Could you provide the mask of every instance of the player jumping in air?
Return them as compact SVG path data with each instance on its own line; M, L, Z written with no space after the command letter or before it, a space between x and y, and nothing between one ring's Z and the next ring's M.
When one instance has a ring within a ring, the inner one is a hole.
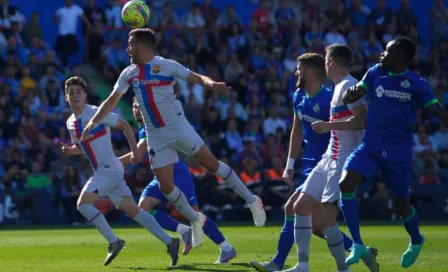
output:
M422 105L431 113L439 117L444 126L448 126L448 114L439 103L427 82L417 74L412 72L408 68L416 53L416 44L411 40L404 37L398 37L387 44L386 49L380 56L380 63L370 68L358 84L350 88L344 93L343 99L344 105L353 103L365 95L369 102L367 114L365 135L360 144L347 160L340 183L340 189L342 197L341 206L347 225L355 243L346 263L350 265L356 263L366 254L367 250L361 239L359 224L359 209L355 190L360 184L374 175L378 169L381 169L386 180L389 184L393 196L395 210L402 219L403 224L410 237L410 243L401 260L402 267L410 267L417 259L425 240L419 229L418 214L414 207L410 205L410 193L412 178L413 152L413 129L415 122L415 114L417 102Z
M357 84L357 80L349 74L350 65L352 58L352 50L347 46L340 44L334 44L326 48L325 66L328 77L332 79L335 84L331 106L331 114L330 121L317 121L312 124L313 129L318 133L326 133L331 132L331 138L327 150L320 161L310 174L304 184L303 190L295 204L296 222L301 223L296 225L295 238L298 250L299 261L296 266L286 271L295 272L309 272L309 266L308 262L310 248L312 212L319 205L322 219L321 223L328 247L335 260L339 272L349 272L345 259L344 241L336 220L339 213L338 203L339 197L339 182L345 160L358 145L363 135L363 129L365 125L365 118L366 108L364 99L359 100L352 104L344 105L342 101L342 94L348 88ZM376 249L368 248L364 261L371 271L379 271L376 262Z
M101 197L107 196L117 209L122 210L127 215L149 231L167 246L169 254L172 260L172 266L177 264L180 242L179 238L171 238L160 226L152 216L137 206L127 185L124 180L124 169L122 164L113 152L110 133L110 127L114 127L123 131L133 151L130 157L131 162L139 161L140 156L133 131L129 123L122 119L116 113L109 113L99 120L85 136L83 141L80 141L83 129L89 120L94 116L99 108L86 104L87 92L87 85L84 79L77 77L71 77L65 83L65 98L73 112L67 121L67 127L72 140L72 145L61 143L63 153L67 155L80 155L84 153L90 162L94 171L93 175L84 186L78 199L77 206L78 210L87 220L93 224L109 243L108 252L104 265L111 263L125 246L125 241L118 238L114 233L103 215L93 204Z
M178 232L182 237L184 244L184 248L183 255L187 255L192 247L192 232L191 228L179 222L165 213L162 209L168 201L159 188L158 180L156 178L147 185L142 194L139 203L139 207L146 211L151 213L160 225L165 229L174 232ZM199 212L198 204L193 178L189 171L188 167L184 162L180 161L174 165L174 183L185 195L193 209ZM208 217L202 231L217 245L220 247L220 254L215 264L226 263L236 257L236 252L232 245L228 243L216 224ZM133 105L133 113L136 120L139 125L139 141L137 145L139 151L143 154L147 153L147 139L146 130L144 126L142 116L135 99ZM131 153L120 157L120 159L124 165L131 163Z
M224 83L214 81L207 77L191 71L175 61L155 55L155 34L151 29L145 28L132 29L129 35L127 52L130 57L131 65L124 70L119 77L110 96L102 103L95 115L86 126L83 137L116 106L121 97L131 86L135 94L148 134L147 140L150 147L149 153L152 167L159 183L160 189L169 201L173 203L182 215L191 222L193 233L193 247L199 247L203 240L202 228L205 223L205 216L201 213L196 212L189 204L184 194L174 185L173 168L174 164L178 162L178 151L196 160L204 167L221 178L241 197L247 202L252 212L255 224L258 228L265 225L266 216L261 200L252 194L231 168L226 164L217 160L185 117L180 101L175 98L174 91L175 77L179 77L212 90L227 92L230 88Z
M291 133L288 160L283 177L287 183L292 184L294 173L294 168L295 159L298 155L303 141L305 142L304 153L301 161L302 175L302 182L306 179L313 169L321 159L326 150L329 143L330 133L317 134L312 128L311 124L317 121L329 121L330 105L332 97L332 93L323 84L326 75L325 66L325 60L319 54L303 54L298 59L299 62L296 73L297 81L296 87L298 88L294 94L293 98L293 102L295 114ZM294 235L296 226L301 226L305 223L310 235L312 230L319 237L324 238L323 228L321 224L324 221L318 208L313 211L313 222L311 230L311 222L304 222L298 217L294 218L294 204L300 195L303 186L300 186L289 199L285 205L285 221L281 231L277 249L277 253L273 260L268 262L258 262L252 261L251 264L257 270L263 272L269 272L282 270L287 257L294 243ZM341 232L341 234L344 238L344 247L348 250L352 245L351 239Z

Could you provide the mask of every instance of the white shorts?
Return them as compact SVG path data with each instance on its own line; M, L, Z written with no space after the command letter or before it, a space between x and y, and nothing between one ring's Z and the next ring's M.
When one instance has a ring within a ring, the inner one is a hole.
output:
M94 174L87 182L84 186L82 190L84 192L95 192L102 197L107 196L111 201L118 210L121 201L123 197L128 196L132 196L131 191L124 180L124 172L123 168L113 169L107 169L99 168Z
M165 127L157 129L148 133L148 142L151 167L154 169L163 167L170 164L176 163L179 161L178 156L178 151L183 153L189 157L192 157L204 145L204 141L186 119L182 119L177 122Z
M318 202L321 203L335 203L339 198L340 193L339 186L339 182L343 169L345 161L349 154L346 156L342 156L337 159L333 159L328 156L325 153L322 158L317 165L312 171L304 183L304 188L303 186L302 192L306 193Z

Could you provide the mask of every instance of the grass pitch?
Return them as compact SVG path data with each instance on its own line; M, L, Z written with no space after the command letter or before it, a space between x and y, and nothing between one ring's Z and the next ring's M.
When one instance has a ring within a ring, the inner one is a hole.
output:
M0 271L41 271L45 272L56 271L80 271L84 272L95 271L107 271L111 272L126 271L206 271L210 272L221 271L255 271L247 264L251 260L264 261L272 257L276 249L280 226L270 226L262 228L256 228L251 226L243 227L221 227L228 241L237 249L237 257L230 264L218 265L212 265L219 255L219 248L206 238L202 248L192 250L188 256L181 256L177 267L169 267L170 260L163 245L141 228L113 228L118 236L127 241L127 248L117 258L114 262L107 267L102 266L106 255L107 243L94 228L89 228L30 230L0 230ZM423 226L422 231L426 237L426 243L417 263L407 270L400 267L400 257L408 244L408 236L402 226L363 226L362 231L365 243L379 248L380 271L410 271L425 272L448 271L448 228L444 226ZM337 271L333 260L323 240L313 237L311 248L310 271ZM287 261L288 266L294 265L296 261L296 250L294 246ZM351 271L368 271L361 263L351 267Z

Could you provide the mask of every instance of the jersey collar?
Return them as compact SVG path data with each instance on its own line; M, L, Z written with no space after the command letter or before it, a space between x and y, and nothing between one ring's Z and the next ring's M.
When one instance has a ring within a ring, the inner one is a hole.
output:
M405 70L404 72L398 73L393 73L389 71L388 72L388 76L400 76L405 74L409 72L409 69Z
M324 87L322 84L321 87L318 91L318 93L317 91L314 95L310 96L309 97L308 93L305 92L308 99L311 99L317 96L324 88Z

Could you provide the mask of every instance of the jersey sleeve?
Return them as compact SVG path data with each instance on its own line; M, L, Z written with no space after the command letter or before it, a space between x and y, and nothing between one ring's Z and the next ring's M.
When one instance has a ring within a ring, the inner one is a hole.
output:
M191 72L188 68L185 67L181 64L173 60L167 60L169 61L169 65L167 65L168 70L170 75L184 79L186 79Z
M293 95L293 109L296 115L297 114L298 114L300 110L299 104L300 105L302 99L302 95L301 90L297 90Z
M418 96L419 99L424 106L426 108L434 104L440 103L439 102L439 101L435 96L430 86L425 79L421 78L419 79Z
M120 118L118 114L111 112L103 119L98 123L103 124L111 127L115 127L117 125L119 118Z
M113 88L113 91L116 92L123 94L126 93L130 86L129 81L129 75L128 68L127 68L123 70L116 82Z
M138 138L140 140L147 140L146 130L144 126L143 126L139 129Z
M372 91L374 82L379 70L379 66L378 64L372 67L367 71L362 79L357 85L363 87L366 91L367 92Z

